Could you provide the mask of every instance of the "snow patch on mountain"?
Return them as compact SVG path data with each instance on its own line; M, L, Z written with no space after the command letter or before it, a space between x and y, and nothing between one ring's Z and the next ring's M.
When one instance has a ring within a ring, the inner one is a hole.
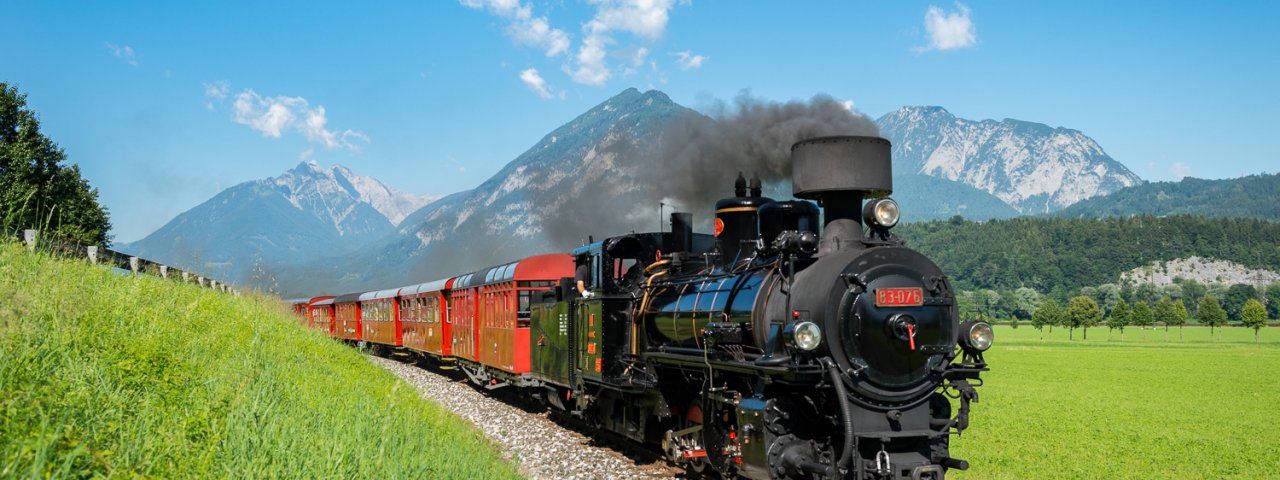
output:
M291 204L301 210L317 207L341 233L347 233L343 225L349 215L354 211L357 204L367 204L383 216L394 225L398 225L406 216L438 198L410 194L391 188L371 177L358 175L340 164L325 169L314 161L305 162L277 177L266 179L261 182L275 185Z
M902 173L918 173L964 183L994 195L1022 213L1039 213L1057 210L1087 198L1105 194L1143 182L1139 177L1108 155L1097 142L1079 131L1012 119L973 121L956 117L942 107L905 107L878 119L882 132L893 143L895 170Z

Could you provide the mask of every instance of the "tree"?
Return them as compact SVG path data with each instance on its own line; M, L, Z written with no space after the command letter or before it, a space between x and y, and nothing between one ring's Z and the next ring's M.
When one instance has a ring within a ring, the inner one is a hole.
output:
M1184 300L1186 304L1197 305L1200 301L1207 291L1207 287L1203 284L1193 280L1179 278L1175 278L1175 282L1179 282L1182 290L1182 295L1180 298Z
M993 318L997 317L997 309L1001 300L1001 295L994 290L988 289L982 289L975 292L975 302L981 314Z
M961 319L967 320L976 318L978 313L974 293L973 291L961 291L957 296L959 312Z
M1034 289L1027 287L1021 287L1014 290L1010 296L1011 309L1014 316L1023 319L1029 319L1042 301L1043 296Z
M1280 319L1280 282L1274 282L1269 285L1266 290L1266 305L1268 314L1268 318L1275 319Z
M1088 297L1092 298L1096 300L1098 297L1098 291L1097 287L1091 286L1085 286L1080 289L1079 295ZM1068 305L1070 300L1067 300Z
M1071 299L1066 316L1071 328L1071 337L1073 340L1073 332L1075 328L1082 328L1084 333L1083 339L1087 341L1087 328L1098 324L1102 319L1102 313L1096 301L1091 298L1082 296L1078 296Z
M1222 305L1227 314L1229 320L1241 320L1243 306L1248 300L1259 298L1258 292L1256 288L1250 285L1244 284L1233 284L1226 290L1224 298L1222 300Z
M1134 293L1135 303L1140 302L1144 302L1150 305L1156 303L1160 298L1160 290L1154 283L1140 283L1135 289Z
M1052 339L1052 328L1056 325L1062 325L1064 322L1064 313L1056 301L1052 299L1048 299L1040 304L1033 314L1031 319L1033 327L1041 331L1043 341L1043 327L1049 326L1049 338Z
M1131 309L1124 299L1120 299L1112 309L1107 318L1106 324L1109 329L1109 334L1116 329L1121 330L1121 338L1123 341L1123 333L1124 327L1128 325L1131 321Z
M1202 323L1211 326L1211 340L1215 338L1215 327L1226 323L1227 319L1227 315L1225 310L1223 310L1217 298L1211 295L1206 295L1201 301L1197 309L1196 318Z
M1189 315L1189 313L1182 300L1178 299L1174 303L1175 314L1173 318L1175 325L1179 326L1179 331L1180 341L1183 341L1183 327L1187 322Z
M61 165L67 159L64 151L40 132L38 116L27 108L26 95L18 92L16 87L0 81L0 222L11 228L38 228L85 243L104 244L110 242L110 224L107 210L98 203L98 193L81 176L77 165Z
M1107 284L1099 285L1097 289L1097 303L1103 310L1109 312L1118 302L1121 298L1121 289L1117 284Z
M1167 332L1170 325L1176 322L1176 312L1173 303L1167 296L1159 300L1154 311L1154 321L1163 324L1166 335L1166 340L1168 339Z
M1145 301L1139 301L1133 306L1131 318L1131 324L1138 326L1143 332L1143 338L1145 341L1145 328L1153 324L1154 315L1152 310ZM1123 330L1122 332L1122 340L1123 338Z
M1266 310L1262 303L1255 299L1248 299L1242 309L1242 319L1246 327L1255 329L1255 343L1259 342L1259 330L1266 325Z

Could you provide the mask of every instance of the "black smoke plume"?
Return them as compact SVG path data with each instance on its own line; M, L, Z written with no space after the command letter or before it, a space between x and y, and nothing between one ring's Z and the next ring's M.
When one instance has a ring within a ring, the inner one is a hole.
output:
M878 126L870 119L851 110L827 95L818 95L807 101L771 102L757 99L744 92L730 103L718 102L705 109L702 115L693 113L673 118L657 131L637 138L622 138L605 146L597 153L613 156L613 178L604 178L586 168L573 198L544 213L544 231L550 244L568 248L581 244L590 234L597 238L634 231L654 231L666 227L667 218L659 219L659 202L666 203L665 214L675 210L691 212L703 232L710 221L714 204L718 199L733 196L733 182L740 171L747 176L758 175L767 186L776 186L786 198L790 193L791 163L790 147L798 141L813 137L837 135L879 135Z

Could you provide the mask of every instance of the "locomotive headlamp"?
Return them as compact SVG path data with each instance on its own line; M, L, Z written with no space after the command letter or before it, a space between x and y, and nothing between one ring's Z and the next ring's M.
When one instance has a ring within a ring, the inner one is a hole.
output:
M898 204L892 199L886 197L870 201L865 204L863 210L864 220L870 225L874 227L886 229L893 227L898 223L900 216L900 210Z
M990 324L984 321L974 321L970 320L961 324L962 346L972 351L981 352L990 348L993 342L994 336L993 330Z
M791 345L801 350L807 351L811 351L815 349L820 345L822 338L822 333L820 328L815 323L807 321L789 324L785 331L785 337Z

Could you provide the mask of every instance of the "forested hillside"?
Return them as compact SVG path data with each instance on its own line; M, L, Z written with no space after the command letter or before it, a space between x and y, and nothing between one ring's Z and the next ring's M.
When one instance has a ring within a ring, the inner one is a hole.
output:
M1248 267L1280 270L1280 223L1253 219L1217 219L1186 215L1165 217L1141 216L1103 219L1073 218L1062 219L1026 218L972 222L956 217L950 220L905 224L896 228L894 233L908 241L908 245L926 254L947 271L958 289L1012 289L1025 286L1049 294L1075 291L1082 287L1118 281L1119 273L1151 262L1196 256L1233 261Z
M1060 211L1048 215L1056 217L1100 217L1146 215L1198 215L1214 217L1258 218L1274 220L1280 219L1280 174L1261 174L1232 179L1208 180L1188 177L1178 182L1157 182L1138 185L1119 190L1108 195L1086 199Z

